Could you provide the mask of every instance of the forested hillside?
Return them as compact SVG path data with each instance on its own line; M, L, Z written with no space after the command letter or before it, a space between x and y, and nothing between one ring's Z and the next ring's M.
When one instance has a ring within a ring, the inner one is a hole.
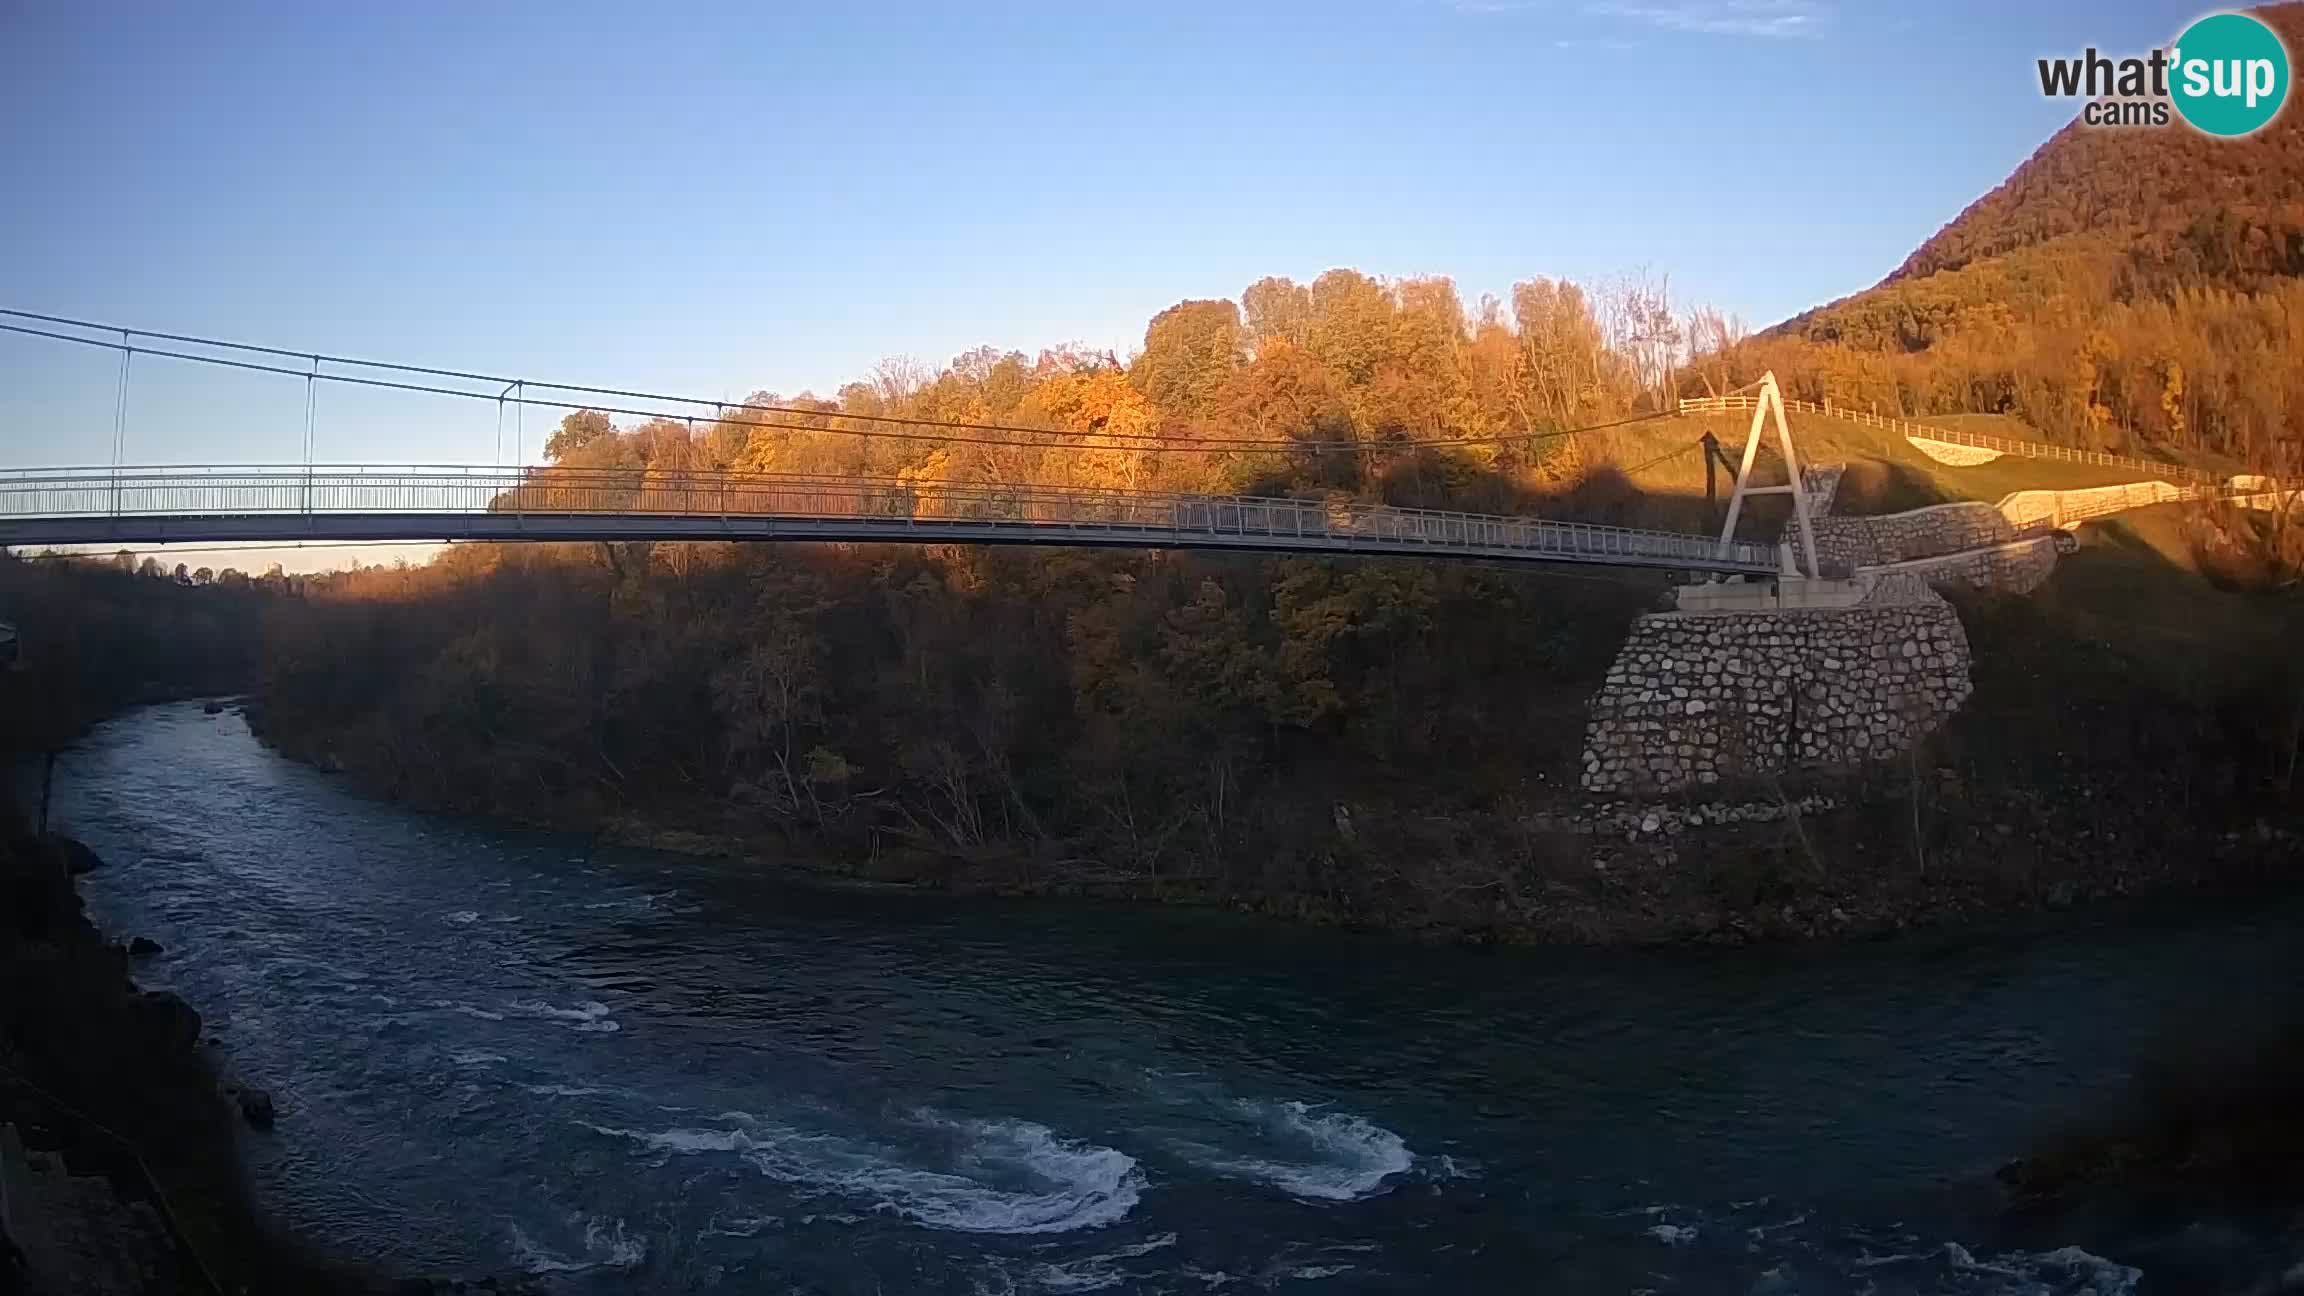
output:
M2060 441L2119 451L2156 443L2204 448L2269 468L2294 467L2293 430L2304 425L2304 118L2292 104L2269 127L2239 141L2209 138L2180 125L2141 129L2065 127L1999 187L1974 203L1878 286L1789 321L1748 346L1745 366L1773 366L1801 397L1906 414L2016 413ZM2281 30L2291 48L2304 48L2304 4L2288 3L2254 11Z

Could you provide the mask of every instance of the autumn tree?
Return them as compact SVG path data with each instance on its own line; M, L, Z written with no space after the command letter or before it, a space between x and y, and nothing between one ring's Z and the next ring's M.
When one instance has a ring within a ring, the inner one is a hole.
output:
M1079 434L1080 449L1066 456L1070 478L1087 484L1134 489L1144 486L1158 469L1142 440L1151 432L1156 414L1153 402L1116 367L1075 368L1051 374L1034 387L1016 412L1023 418L1042 420L1063 431Z
M1613 379L1622 361L1610 353L1608 342L1583 289L1572 282L1536 278L1513 285L1512 310L1518 337L1518 364L1511 390L1523 426L1534 428L1569 427L1614 413L1620 397Z
M1309 293L1312 316L1307 327L1307 349L1349 391L1369 384L1393 348L1394 298L1380 281L1353 270L1335 269L1323 273L1313 282Z
M1209 399L1241 362L1243 345L1239 308L1229 300L1186 300L1157 314L1146 329L1144 349L1135 362L1132 375L1137 385L1155 405L1172 414L1191 416L1201 413Z
M1248 343L1260 353L1265 344L1275 342L1300 347L1308 345L1312 314L1311 295L1307 288L1286 277L1267 277L1247 286L1241 297Z
M1721 312L1717 307L1706 305L1692 310L1685 326L1690 368L1704 384L1707 394L1722 395L1735 386L1734 367L1738 351L1750 333L1741 317Z
M775 779L784 813L795 813L807 806L822 811L807 783L806 739L823 720L822 645L810 620L819 604L781 599L759 605L757 618L744 629L742 653L712 676L713 703L725 727L729 757L734 762L765 761Z
M1210 419L1246 438L1292 441L1306 447L1290 455L1286 465L1315 485L1348 490L1359 483L1363 467L1355 454L1312 448L1321 445L1349 444L1356 440L1351 413L1332 374L1304 349L1275 339L1259 350L1256 360L1233 375L1215 395L1210 404ZM1259 468L1283 466L1278 464L1251 464L1251 475Z
M1394 286L1395 305L1388 345L1363 404L1364 428L1378 439L1434 439L1489 433L1471 396L1471 373L1463 307L1451 280L1444 278L1404 279Z
M615 430L608 414L594 410L579 410L565 415L547 441L545 448L546 457L556 462L567 461L585 448L602 442L614 436Z

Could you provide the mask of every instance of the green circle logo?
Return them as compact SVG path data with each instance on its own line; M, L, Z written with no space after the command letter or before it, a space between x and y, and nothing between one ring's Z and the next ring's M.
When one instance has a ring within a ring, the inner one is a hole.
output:
M2199 19L2182 34L2173 50L2168 89L2178 111L2193 127L2212 135L2228 137L2246 136L2267 124L2278 113L2289 90L2291 74L2287 52L2274 30L2251 16L2226 13Z

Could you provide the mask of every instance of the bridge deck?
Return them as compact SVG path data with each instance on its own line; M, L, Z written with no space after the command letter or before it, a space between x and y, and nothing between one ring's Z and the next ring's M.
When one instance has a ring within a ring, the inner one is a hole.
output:
M0 545L327 540L751 540L925 542L1228 549L1590 564L1715 572L1767 573L1778 570L1777 546L1739 541L1724 548L1712 537L1496 515L1395 508L1345 502L874 479L570 469L257 467L39 470L0 476Z

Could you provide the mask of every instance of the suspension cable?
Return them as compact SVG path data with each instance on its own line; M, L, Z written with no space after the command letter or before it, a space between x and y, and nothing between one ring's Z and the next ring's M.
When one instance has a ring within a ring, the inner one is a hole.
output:
M1629 476L1657 466L1701 448L1701 442L1694 442L1628 468L1617 469L1623 474Z
M123 334L273 355L292 355L337 364L440 377L511 384L521 392L515 404L570 411L588 410L645 418L677 418L661 409L644 409L525 396L525 388L715 407L725 422L727 410L890 426L1013 434L1040 438L1091 437L1108 444L1083 446L1048 441L905 433L865 428L786 423L738 417L737 425L890 440L1050 449L1119 448L1155 453L1270 451L1316 453L1452 448L1544 441L1674 416L1676 411L1664 410L1576 428L1472 436L1391 441L1313 441L1284 438L1216 437L1070 430L817 409L761 403L712 401L705 398L529 380L302 352L174 334L112 329ZM318 375L323 380L385 389L481 399L486 395L438 385L330 373ZM304 370L144 346L145 354L244 370L302 375ZM114 349L126 344L0 322L0 331ZM0 314L86 328L106 327L71 319L0 308Z
M112 479L109 501L110 512L116 518L121 512L121 476L122 462L125 456L125 427L131 366L134 352L129 343L129 334L123 330L120 351L121 358L116 390L115 423L112 450Z
M118 383L116 397L112 463L117 469L124 457L125 422L131 364L134 353L133 348L127 344L127 334L123 332Z
M321 358L315 355L312 359L312 371L307 374L304 431L304 460L308 468L312 465L315 454L314 416L316 397L316 383Z

